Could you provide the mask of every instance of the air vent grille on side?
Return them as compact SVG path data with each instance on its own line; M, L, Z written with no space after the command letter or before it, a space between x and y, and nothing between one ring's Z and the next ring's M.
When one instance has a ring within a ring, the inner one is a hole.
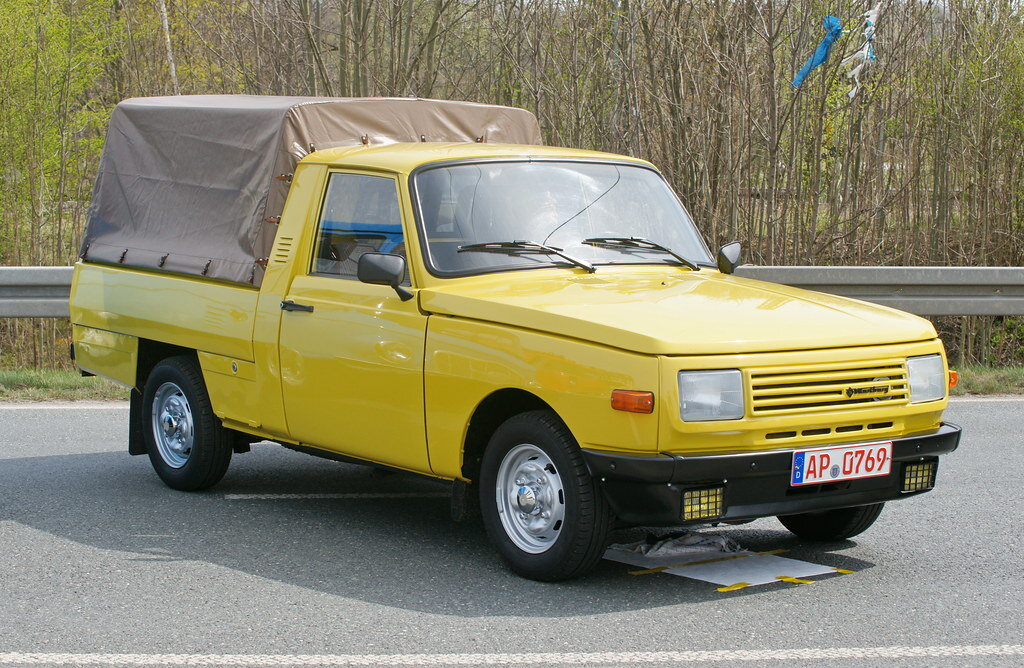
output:
M278 236L272 255L272 262L276 264L284 264L289 261L293 245L294 238L285 236Z

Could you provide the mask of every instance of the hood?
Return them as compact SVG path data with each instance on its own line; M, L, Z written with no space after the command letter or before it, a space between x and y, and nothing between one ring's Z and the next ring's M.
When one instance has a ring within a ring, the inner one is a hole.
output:
M861 301L718 273L712 269L692 272L673 267L600 267L595 274L571 273L566 269L532 270L445 281L439 286L424 289L419 292L421 308L428 312L514 326L592 342L641 353L665 355L700 355L772 352L899 343L935 339L935 329L927 320L898 310Z

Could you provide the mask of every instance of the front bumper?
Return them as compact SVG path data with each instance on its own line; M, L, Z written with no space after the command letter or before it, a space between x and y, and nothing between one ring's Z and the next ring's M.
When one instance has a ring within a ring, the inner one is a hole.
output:
M618 519L626 524L648 526L673 526L685 524L740 520L818 511L884 502L921 494L928 489L910 492L902 491L904 464L932 460L956 449L960 441L961 428L944 422L936 431L894 439L892 471L889 475L832 483L794 487L790 485L793 450L689 456L671 455L637 457L583 450L583 454L592 476L597 479ZM724 508L722 514L712 519L685 521L682 517L682 500L684 490L724 486Z

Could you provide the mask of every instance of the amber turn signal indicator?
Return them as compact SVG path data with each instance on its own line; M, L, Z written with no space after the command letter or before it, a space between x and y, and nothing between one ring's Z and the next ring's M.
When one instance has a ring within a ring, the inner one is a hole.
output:
M654 408L654 392L623 390L613 390L611 397L611 405L613 409L622 411L638 413L652 413Z
M959 378L958 376L958 372L953 370L949 371L948 385L949 389L957 386Z

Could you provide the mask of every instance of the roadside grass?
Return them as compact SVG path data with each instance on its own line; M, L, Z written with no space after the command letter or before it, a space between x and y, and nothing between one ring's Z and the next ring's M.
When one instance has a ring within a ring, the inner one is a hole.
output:
M1024 366L995 367L975 366L962 366L953 368L959 372L959 380L958 385L950 391L953 396L960 396L968 394L1024 394Z
M128 390L100 377L81 377L77 371L59 370L0 369L0 401L42 401L59 400L82 401L128 400ZM950 392L955 396L974 394L1024 394L1024 366L1002 367L996 368L980 366L961 366L956 368L959 372L959 384Z
M77 371L61 370L31 370L27 369L7 370L0 369L0 401L41 401L64 400L76 401L87 400L128 400L128 390L110 381L100 377L81 377Z

